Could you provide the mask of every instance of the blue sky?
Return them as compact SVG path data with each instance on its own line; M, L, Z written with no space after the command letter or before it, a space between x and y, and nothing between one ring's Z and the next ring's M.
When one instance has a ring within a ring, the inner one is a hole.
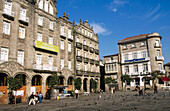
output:
M72 22L74 19L78 24L81 18L82 20L83 21L88 20L89 24L94 28L95 33L98 33L99 41L100 59L103 59L103 56L106 55L114 54L118 53L118 47L117 42L122 39L128 37L137 35L150 33L157 32L163 37L161 43L162 41L162 49L163 55L165 59L164 63L170 62L170 7L170 0L58 0L57 2L57 6L58 12L57 17L62 16L65 11L69 16L69 20Z

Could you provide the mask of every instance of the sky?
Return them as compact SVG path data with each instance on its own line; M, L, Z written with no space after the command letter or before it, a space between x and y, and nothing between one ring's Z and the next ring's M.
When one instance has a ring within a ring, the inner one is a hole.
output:
M114 54L118 53L118 41L123 39L129 37L137 35L158 32L162 37L161 44L162 42L162 52L165 59L164 63L170 62L170 7L170 0L57 0L57 10L58 12L57 17L62 16L65 11L69 15L69 19L72 23L74 19L77 24L81 23L80 22L80 18L83 21L88 20L90 26L93 26L94 32L98 34L99 42L99 56L103 61L103 56L108 55Z

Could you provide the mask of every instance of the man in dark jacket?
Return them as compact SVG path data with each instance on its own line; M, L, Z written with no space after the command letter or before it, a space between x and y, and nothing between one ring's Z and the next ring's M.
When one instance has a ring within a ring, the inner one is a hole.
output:
M29 104L29 106L32 102L34 106L35 104L35 96L33 91L29 98L30 99Z

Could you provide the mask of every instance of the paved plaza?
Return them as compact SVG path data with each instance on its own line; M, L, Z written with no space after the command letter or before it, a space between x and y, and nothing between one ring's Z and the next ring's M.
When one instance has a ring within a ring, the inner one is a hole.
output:
M4 105L0 105L0 111L121 111L123 110L128 111L126 110L135 111L170 111L170 104L169 106L170 100L170 91L159 91L159 93L157 94L153 94L153 91L147 91L146 90L147 94L146 96L138 96L138 92L117 92L114 94L101 94L101 98L100 99L100 94L91 94L88 96L83 96L81 95L78 99L72 98L67 98L59 100L44 100L43 103L36 104L35 106L31 105L29 107L27 102L18 104L16 106L13 104Z

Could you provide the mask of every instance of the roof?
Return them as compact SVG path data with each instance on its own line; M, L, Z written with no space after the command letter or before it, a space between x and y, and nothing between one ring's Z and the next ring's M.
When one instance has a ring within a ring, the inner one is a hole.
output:
M114 54L112 55L107 55L102 57L105 57L116 56L118 56L118 54Z
M165 66L170 66L170 62L165 64L163 65Z
M136 38L149 35L150 34L143 34L135 36L134 36L122 39L122 41L130 39Z

